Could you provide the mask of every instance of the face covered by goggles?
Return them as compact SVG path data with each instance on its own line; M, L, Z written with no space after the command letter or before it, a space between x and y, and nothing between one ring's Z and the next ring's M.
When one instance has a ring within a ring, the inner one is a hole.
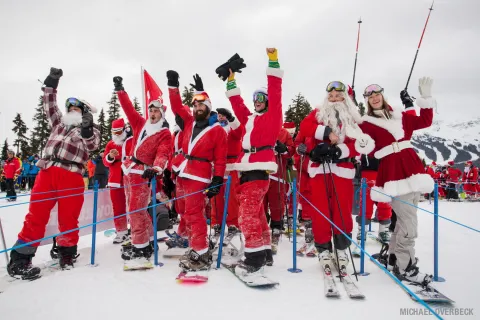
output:
M338 81L331 81L327 86L326 90L327 92L331 92L335 90L335 91L340 92L345 92L346 88L346 87L342 82Z
M380 86L376 84L371 84L365 88L363 96L365 97L365 98L370 96L374 93L380 94L378 93L383 93L384 89Z
M264 103L267 101L268 101L268 96L263 93L256 93L253 98L253 102L257 102Z

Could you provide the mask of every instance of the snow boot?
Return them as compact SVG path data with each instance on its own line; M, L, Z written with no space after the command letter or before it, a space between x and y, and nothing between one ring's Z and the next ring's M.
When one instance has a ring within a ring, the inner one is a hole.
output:
M273 254L277 254L278 246L281 234L281 230L277 228L273 228L272 231L272 252Z
M152 255L154 250L153 249L152 243L150 242L146 247L140 248L137 247L133 245L127 250L124 249L121 258L126 261L131 260L149 260Z
M223 244L224 246L228 246L231 241L236 235L240 233L240 231L236 226L232 225L228 227L228 231L227 236L226 236Z
M381 241L383 243L389 243L391 238L391 235L389 229L390 224L379 224L379 228L378 237Z
M122 244L130 240L130 235L129 235L127 230L123 231L121 231L117 232L116 236L113 240L113 244Z
M214 238L210 237L210 239L213 243L214 241L215 246L219 241L219 240L221 233L221 225L217 224L216 223L213 227L214 232L213 237Z
M335 250L336 255L334 258L336 263L337 261L339 265L339 269L341 270L347 267L349 262L348 253L347 255L347 250L337 250L339 249Z
M24 280L34 280L40 277L41 269L32 265L32 259L35 254L22 254L16 251L17 250L12 250L10 255L11 259L7 267L7 271L10 276L16 278Z
M191 249L185 255L180 258L179 266L185 271L198 271L209 270L213 261L212 256L212 252L208 249L204 254L198 254L195 250Z
M165 233L171 238L165 241L165 243L169 249L174 248L188 248L189 244L188 239L183 237L179 235L175 232L172 234L171 234L168 232Z
M273 254L271 249L267 249L265 250L266 254L266 259L265 264L268 266L272 266L274 261L273 258Z
M74 267L74 263L76 262L76 258L78 257L77 252L77 245L69 247L59 246L58 247L58 255L60 268L63 270L68 270Z
M246 279L260 275L262 275L264 270L264 266L266 263L266 250L260 250L262 251L250 252L245 252L245 260L241 260L235 268L235 274L242 279Z
M411 260L405 270L401 271L397 265L394 269L394 274L401 280L406 280L426 286L433 280L433 276L423 273L420 272L418 267L416 266L419 258L415 258L415 262L413 264Z

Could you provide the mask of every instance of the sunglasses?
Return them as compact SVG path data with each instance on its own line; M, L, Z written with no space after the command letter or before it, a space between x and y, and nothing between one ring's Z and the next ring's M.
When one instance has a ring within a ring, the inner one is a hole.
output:
M253 98L254 102L266 103L264 102L268 101L268 97L264 94L262 93L258 93L254 95L254 100Z
M335 90L335 91L340 92L345 92L346 88L346 87L342 82L338 81L331 81L327 86L326 90L327 92L331 92Z
M369 97L370 96L374 93L380 94L378 93L383 93L384 89L380 86L376 84L371 84L365 88L363 96L365 97Z
M71 97L66 100L66 104L65 105L67 108L71 106L79 107L83 107L85 105L79 99Z

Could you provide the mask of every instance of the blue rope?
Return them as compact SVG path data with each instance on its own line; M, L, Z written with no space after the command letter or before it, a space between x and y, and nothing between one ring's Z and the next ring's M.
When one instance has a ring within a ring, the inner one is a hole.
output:
M422 211L424 211L433 215L435 215L435 213L417 206L416 206L412 203L407 202L387 194L377 190L370 188L371 190L387 196L395 200L409 205L418 209ZM461 223L446 217L439 215L437 216L439 217L446 220L466 228L474 231L480 233L480 230L474 228Z
M3 250L0 250L0 254L6 252L30 245L36 243L66 234L86 228L94 225L113 220L118 218L123 217L136 212L143 211L147 209L161 205L181 199L197 193L203 192L209 188L205 188L207 189L200 190L180 197L176 197L164 202L158 203L154 206L150 206L125 213L121 215L108 218L89 224L73 229L62 232L36 240ZM224 185L224 183L214 186L215 187Z
M404 289L411 295L421 304L434 314L438 319L442 319L439 314L436 313L434 309L430 307L427 303L420 298L412 291L407 287L396 277L376 260L357 243L342 230L336 225L328 218L308 200L301 194L297 190L297 193L319 213L333 226L345 236L349 240L370 258L372 262L373 262L389 276L399 285Z

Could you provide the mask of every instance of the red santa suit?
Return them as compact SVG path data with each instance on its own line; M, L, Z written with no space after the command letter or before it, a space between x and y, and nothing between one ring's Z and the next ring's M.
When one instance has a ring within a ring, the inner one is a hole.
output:
M232 165L236 162L238 157L242 150L242 138L245 133L245 128L235 117L235 120L223 127L227 134L227 143L228 147L227 156L227 163L226 172L224 178L225 183L230 175L231 177L231 181L229 195L229 200L227 210L228 213L226 223L229 226L233 226L238 227L238 214L239 204L237 198L237 187L239 184L238 174L236 171L232 171ZM211 199L212 209L211 220L213 225L218 225L222 223L224 213L225 197L225 190L226 186L225 185L221 187L219 194Z
M295 151L294 158L294 162L299 176L297 180L298 185L298 189L300 193L303 197L298 197L299 209L302 213L302 220L311 220L312 216L316 213L313 208L306 200L312 203L313 199L313 191L311 185L311 179L308 173L309 153L315 146L314 138L310 137L305 137L303 133L300 130L295 139L294 143L296 150L300 144L305 144L307 147L307 152L303 157Z
M335 123L327 125L322 114L327 113L327 109L328 101L323 106L314 110L301 122L300 131L303 135L314 139L314 144L329 143L328 132L333 130L339 138L337 145L341 152L338 163L323 164L316 163L309 159L307 171L311 178L311 187L315 192L312 203L315 207L328 217L335 225L347 234L352 234L353 223L351 214L353 202L353 179L355 175L355 170L352 159L357 155L354 145L355 140L345 136L345 124L339 125ZM325 248L330 247L332 235L332 226L324 217L317 213L312 215L312 230L314 235L315 243ZM337 228L333 228L334 237L337 249L344 250L348 247L349 242ZM349 121L353 121L352 111L354 107L348 108L346 102L348 98L350 104L354 106L353 102L345 94L344 111L338 113ZM338 204L336 200L338 196Z
M125 189L123 187L123 181L122 162L126 160L127 156L131 155L131 150L133 138L131 137L126 138L125 123L123 118L112 121L112 132L122 132L120 136L112 135L113 139L107 143L104 153L103 163L109 170L108 185L110 188L110 195L113 209L114 217L118 217L119 215L123 215L127 212L126 207ZM126 232L128 228L126 215L115 219L114 222L117 233ZM118 155L112 158L109 154L112 149L117 150Z
M270 224L271 228L282 229L283 225L282 218L285 212L285 203L287 193L289 190L289 185L287 181L285 181L288 158L292 157L294 150L293 139L289 133L285 128L281 128L277 138L277 140L287 146L287 151L282 154L278 154L275 152L278 169L276 173L270 174L270 182L269 187L264 199L264 209L266 213L270 208L270 217L271 221Z
M223 177L226 169L227 143L227 136L225 131L218 122L210 125L203 129L192 139L194 129L197 123L190 111L183 107L179 89L175 87L169 87L169 97L173 112L182 118L184 125L182 147L183 151L172 165L172 169L177 175L177 188L179 183L182 189L181 191L185 197L185 206L182 218L185 220L186 232L189 238L189 242L192 249L201 255L208 251L207 228L205 217L206 198L204 193L199 191L207 188L213 176L218 176ZM207 107L211 108L211 103L209 99L204 102ZM209 97L204 91L202 94Z
M475 196L478 177L478 171L476 167L474 167L472 161L466 161L468 162L466 163L470 165L465 167L462 179L464 184L464 189L467 195L470 196Z
M149 241L153 239L153 232L152 221L146 209L151 199L151 194L150 187L146 180L141 177L145 169L152 168L161 174L165 168L167 168L171 152L171 137L167 124L164 119L154 124L142 117L134 108L128 95L125 91L122 90L117 92L119 101L126 115L134 133L132 144L131 157L127 157L122 164L122 168L124 175L123 182L126 188L126 197L131 227L132 244L138 248L143 248L149 245ZM161 184L156 188L161 191Z
M249 256L253 257L257 251L259 257L256 263L265 258L266 250L271 250L271 242L270 231L264 210L263 201L269 185L268 173L277 173L277 165L273 148L275 146L282 123L282 81L283 73L281 69L268 67L267 72L268 89L262 89L262 93L268 96L268 110L262 113L250 112L246 106L240 94L240 89L235 86L226 92L236 116L240 123L245 126L246 131L242 141L242 150L236 161L232 166L232 170L238 171L240 175L240 184L237 190L237 197L239 204L239 226L245 237L245 244L246 260L251 261ZM253 177L253 173L259 173L258 177ZM250 181L248 177L252 177Z

